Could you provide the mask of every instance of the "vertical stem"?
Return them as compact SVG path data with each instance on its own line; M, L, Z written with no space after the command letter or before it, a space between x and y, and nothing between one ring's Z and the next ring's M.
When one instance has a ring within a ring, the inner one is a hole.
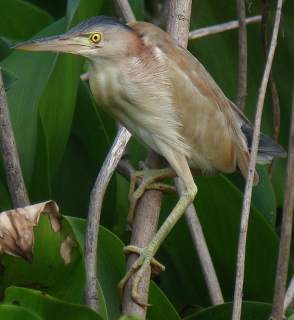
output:
M239 239L237 260L236 277L232 320L240 320L241 315L244 275L246 243L247 234L249 217L253 183L258 148L262 113L266 91L273 60L276 47L279 29L283 0L278 0L277 5L274 25L270 47L264 72L259 92L256 110L254 131L247 178L245 188L241 217L241 222Z
M162 192L157 190L147 190L139 201L136 209L131 240L129 244L142 248L147 247L157 230L158 221L160 212L162 196ZM123 299L122 304L123 310L123 314L130 315L135 315L145 319L147 309L137 304L131 297L131 293L133 278L136 274L136 272L128 281L123 293ZM141 279L139 288L140 300L147 305L151 271L150 267ZM146 160L146 165L150 168L159 168L162 163L162 158L151 150ZM136 254L130 254L127 261L128 270L138 257Z
M294 87L293 89L293 93L292 112L290 134L288 158L286 181L286 185L285 189L286 191L283 210L283 214L281 230L279 253L277 265L274 296L273 302L272 317L273 320L279 320L283 318L283 311L285 295L289 261L293 222L294 196Z
M2 75L0 68L0 145L5 171L8 186L14 209L15 208L24 207L29 205L29 200L23 177L18 154L17 150L9 113Z
M239 47L239 55L238 78L238 87L237 100L237 104L241 110L244 110L246 102L247 90L247 36L246 17L246 13L245 0L237 0L238 15L239 23L239 41L238 39Z

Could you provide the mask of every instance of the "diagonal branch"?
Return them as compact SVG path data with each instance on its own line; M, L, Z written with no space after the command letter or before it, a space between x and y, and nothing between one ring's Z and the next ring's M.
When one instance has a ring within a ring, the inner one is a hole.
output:
M286 285L288 272L288 268L290 256L290 251L292 234L293 220L294 198L294 86L293 89L293 93L292 112L290 133L289 146L287 170L286 181L286 185L285 189L286 191L283 210L283 214L281 230L279 253L277 265L275 287L273 303L272 316L272 320L277 320L282 319L283 315L283 308L285 297Z
M246 13L245 0L237 0L237 4L239 21L239 37L238 41L239 45L239 54L238 77L238 84L237 103L238 107L242 110L244 110L246 101L247 91L247 36L246 17Z
M242 299L244 278L245 260L246 241L247 235L249 217L253 183L258 148L262 114L266 91L272 64L277 43L283 0L278 0L277 5L274 25L271 42L264 72L259 92L256 110L252 146L249 163L248 173L245 188L241 217L241 221L239 241L238 249L236 277L233 310L232 320L239 320L241 316Z
M0 71L0 145L8 187L14 208L24 207L29 205L29 199L25 185L23 177L18 154L12 126L11 124L5 91L3 82L1 68Z
M124 127L120 126L118 132L111 148L101 168L93 188L91 192L86 233L85 238L85 259L86 277L85 296L86 304L91 308L97 311L99 308L99 300L97 286L97 257L98 235L101 211L103 200L107 187L119 161L123 154L131 135Z

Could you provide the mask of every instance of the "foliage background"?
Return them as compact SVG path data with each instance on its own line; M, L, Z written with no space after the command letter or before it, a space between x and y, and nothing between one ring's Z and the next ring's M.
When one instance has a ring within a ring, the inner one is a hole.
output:
M100 316L83 305L84 268L83 255L83 240L90 190L115 134L115 123L98 109L92 98L87 84L80 81L79 76L88 67L81 57L48 53L31 53L17 52L10 49L11 44L31 38L61 33L82 20L98 14L113 15L111 1L93 0L31 0L0 0L0 65L4 69L6 77L8 102L26 184L32 204L52 198L57 202L64 216L62 232L54 235L45 217L36 229L36 242L33 264L29 264L19 259L5 256L1 257L0 286L3 303L0 307L0 315L8 319L45 319L53 317L61 319L116 319L120 316L119 299L116 285L125 272L125 262L122 252L123 242L128 243L130 235L126 228L128 182L118 174L113 177L104 202L99 245L99 283L102 305ZM167 266L167 271L151 285L150 301L153 305L148 314L149 319L229 319L233 294L235 266L242 194L244 182L237 172L233 175L195 178L200 190L195 203L227 304L215 308L211 305L197 256L194 251L185 221L180 221L163 245L158 258ZM278 235L283 198L285 160L274 161L273 178L269 178L266 167L258 167L262 181L254 190L248 239L244 298L243 319L267 319L271 308L278 244ZM214 77L229 98L235 99L237 90L238 50L238 34L236 30L190 42L189 48ZM293 77L294 45L292 33L294 29L294 1L286 1L280 36L273 69L281 104L281 128L280 143L287 148ZM264 65L264 60L259 25L249 25L248 30L248 57L249 75L246 113L252 120ZM236 19L235 1L214 1L193 0L191 29ZM77 242L70 264L65 266L59 255L59 247L62 239L73 232ZM0 175L0 211L11 208L11 204L2 165ZM272 112L270 94L266 101L263 122L263 132L272 133ZM146 152L135 140L130 143L130 157L134 164L143 159ZM261 1L251 0L247 2L247 16L261 13ZM161 219L164 218L177 199L173 196L165 196ZM143 17L143 0L131 0L132 5L138 18ZM290 273L294 270L291 260Z

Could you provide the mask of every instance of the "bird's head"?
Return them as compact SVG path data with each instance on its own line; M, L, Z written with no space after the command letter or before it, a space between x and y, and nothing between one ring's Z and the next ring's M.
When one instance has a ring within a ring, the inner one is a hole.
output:
M33 40L17 44L14 48L19 50L34 51L44 51L63 52L75 54L83 56L93 61L100 59L120 59L122 56L135 55L140 42L139 38L133 29L113 18L101 16L97 16L80 23L65 33L60 35Z

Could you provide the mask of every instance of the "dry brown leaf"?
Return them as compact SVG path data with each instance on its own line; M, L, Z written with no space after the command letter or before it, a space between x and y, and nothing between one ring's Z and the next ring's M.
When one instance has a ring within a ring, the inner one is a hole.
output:
M72 248L75 247L76 247L76 242L71 235L68 235L63 241L61 244L60 249L60 255L63 260L65 264L69 264L71 261L71 256Z
M60 230L60 220L59 209L57 205L53 200L44 202L24 207L6 211L0 212L0 254L5 254L22 257L31 262L32 261L34 241L34 235L33 228L38 224L41 213L47 214L49 216L52 228L56 232Z

